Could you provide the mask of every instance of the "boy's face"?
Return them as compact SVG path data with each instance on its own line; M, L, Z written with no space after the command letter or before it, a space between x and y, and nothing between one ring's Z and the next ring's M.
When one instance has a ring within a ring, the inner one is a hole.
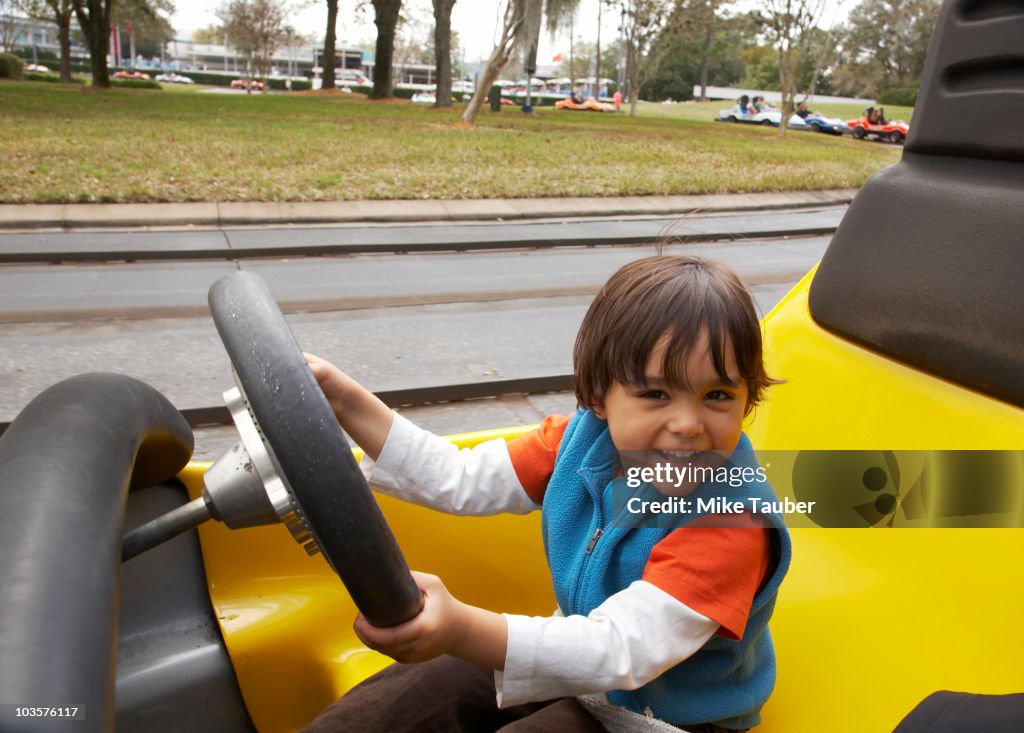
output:
M685 372L691 389L669 385L664 379L662 366L668 337L661 338L649 356L645 368L646 383L642 385L624 385L616 382L609 388L603 403L593 411L608 422L612 441L618 451L732 451L738 443L748 397L748 385L739 376L732 344L726 343L725 373L738 385L733 387L723 381L715 370L706 331L687 357Z

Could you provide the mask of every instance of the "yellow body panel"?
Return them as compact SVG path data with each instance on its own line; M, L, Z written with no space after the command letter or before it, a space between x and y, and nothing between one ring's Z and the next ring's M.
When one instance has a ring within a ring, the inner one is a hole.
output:
M295 731L358 682L387 665L391 660L365 648L351 630L357 611L338 578L320 555L309 558L282 525L236 531L209 521L199 531L210 594L249 714L260 733ZM439 575L461 600L498 611L547 615L556 607L541 542L539 514L478 518L450 516L378 495L378 500L411 568ZM181 475L192 497L198 496L208 463L192 463ZM498 436L511 437L529 427L505 431L491 431L451 437L458 445L467 446Z
M940 689L999 694L1024 691L1020 659L1024 651L1024 529L832 529L810 528L793 530L793 565L782 587L772 627L778 658L778 684L763 712L765 733L812 731L848 732L889 731L925 696ZM772 388L747 431L758 450L852 449L905 451L912 460L914 451L966 449L1024 450L1024 411L935 378L862 349L820 329L811 319L807 305L810 274L766 318L766 364L771 375L788 381Z
M1024 614L1024 531L1016 529L805 529L793 531L794 561L781 592L772 626L778 657L778 685L764 712L763 733L890 731L920 699L939 688L991 693L1023 692ZM1024 449L1024 412L865 351L819 329L806 311L810 275L766 318L768 372L788 381L771 389L769 401L759 408L747 430L758 449L849 449L913 451L941 449ZM210 522L200 532L210 592L249 712L261 733L296 730L359 681L389 662L362 646L351 631L355 610L340 582L321 557L307 557L282 526L232 532ZM383 510L412 568L439 574L460 599L499 611L546 614L555 607L541 542L539 517L454 518L380 496ZM200 490L205 464L192 464L182 475L194 496ZM463 446L516 431L494 431L453 438Z
M1024 450L1024 411L890 360L824 331L810 317L807 301L812 271L765 318L765 360L770 375L787 381L768 390L768 400L758 408L747 433L758 450L858 449L913 450Z

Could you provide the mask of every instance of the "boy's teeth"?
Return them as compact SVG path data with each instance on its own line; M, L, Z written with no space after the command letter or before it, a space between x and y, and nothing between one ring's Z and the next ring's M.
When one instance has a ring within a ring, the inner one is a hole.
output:
M689 458L693 457L696 453L696 451L676 451L662 451L662 453L678 458Z

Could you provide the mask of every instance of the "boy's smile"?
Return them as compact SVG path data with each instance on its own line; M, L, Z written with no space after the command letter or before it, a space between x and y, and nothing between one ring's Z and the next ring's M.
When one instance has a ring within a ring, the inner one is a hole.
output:
M600 406L594 408L595 414L608 421L612 441L619 451L660 451L666 453L666 458L687 458L688 451L731 451L737 446L748 399L748 385L739 374L732 344L726 343L725 373L735 384L724 382L715 369L710 350L708 334L704 330L700 340L686 357L684 373L688 384L667 384L663 374L664 354L669 337L663 335L649 355L645 367L645 384L629 385L613 382Z

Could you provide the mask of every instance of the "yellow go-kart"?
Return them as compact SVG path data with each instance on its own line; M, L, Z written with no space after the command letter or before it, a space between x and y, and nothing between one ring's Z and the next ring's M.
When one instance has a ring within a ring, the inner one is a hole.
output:
M941 14L914 122L901 162L877 175L858 193L821 263L765 319L768 373L783 379L746 426L780 496L824 509L792 517L793 564L781 590L771 627L778 658L778 684L763 712L764 733L814 731L1023 730L1024 546L1024 268L1020 242L1024 226L1024 142L1015 123L1024 113L1024 94L1006 93L1019 40L1019 13L1008 5L947 0ZM130 378L88 374L56 385L34 400L0 438L0 697L3 730L151 731L293 731L389 660L363 647L351 629L357 606L373 623L389 624L415 614L420 600L406 568L436 573L460 599L500 611L547 614L554 606L537 517L455 518L371 494L286 325L260 281L239 272L213 287L211 308L238 377L228 399L241 439L216 465L191 462L192 434L180 414L156 391ZM520 429L454 437L461 445L519 433ZM973 695L928 697L943 690Z

